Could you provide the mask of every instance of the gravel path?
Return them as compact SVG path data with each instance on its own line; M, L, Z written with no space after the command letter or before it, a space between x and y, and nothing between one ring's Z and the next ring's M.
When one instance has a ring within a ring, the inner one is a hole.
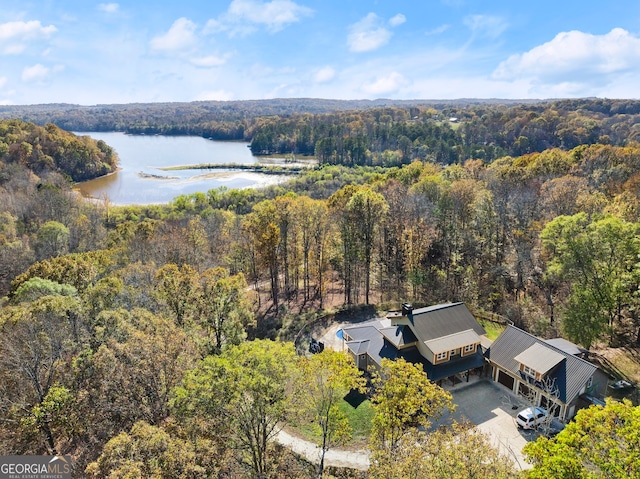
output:
M325 455L325 466L346 467L359 470L367 470L369 466L369 454L365 451L351 451L339 449L329 449ZM297 454L304 457L311 462L315 464L319 463L321 453L321 449L313 443L294 436L282 429L278 434L275 439L278 443L288 448Z

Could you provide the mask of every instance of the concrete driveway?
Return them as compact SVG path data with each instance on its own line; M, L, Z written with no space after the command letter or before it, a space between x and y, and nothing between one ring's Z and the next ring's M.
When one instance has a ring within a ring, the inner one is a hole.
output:
M458 421L465 419L476 425L478 429L490 437L494 445L498 448L515 463L516 467L522 470L532 468L524 459L522 449L527 442L535 439L538 434L534 431L526 431L518 429L514 419L518 411L526 406L524 402L504 389L487 380L482 380L469 384L459 384L449 390L453 396L453 401L457 406L456 411L439 420L440 425L451 419Z

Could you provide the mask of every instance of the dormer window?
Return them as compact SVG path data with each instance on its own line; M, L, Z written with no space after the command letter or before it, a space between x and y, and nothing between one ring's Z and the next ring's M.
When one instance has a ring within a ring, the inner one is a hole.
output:
M541 342L534 344L513 358L520 364L519 370L525 375L536 380L541 380L552 370L559 364L564 361L565 357L546 344Z
M469 344L471 345L466 345L464 348L464 352L467 353L469 353L475 351L476 347L476 345L474 344Z
M438 353L436 356L436 360L438 361L442 361L447 359L447 354L448 354L445 350L445 352Z

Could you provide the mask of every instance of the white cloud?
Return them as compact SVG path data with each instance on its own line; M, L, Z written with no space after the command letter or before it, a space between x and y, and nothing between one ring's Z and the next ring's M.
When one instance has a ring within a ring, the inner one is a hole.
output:
M476 36L480 36L492 38L496 38L502 34L508 27L508 23L502 17L487 15L469 15L464 18L463 22L472 32Z
M37 64L30 67L24 67L22 74L22 80L26 82L40 82L44 81L49 77L50 69L41 64Z
M406 16L400 13L398 14L397 14L389 20L389 24L393 27L396 27L406 22Z
M348 28L350 32L348 36L347 41L350 51L355 52L364 52L376 50L388 43L393 34L383 26L380 18L374 13L370 13L365 17Z
M313 10L289 0L274 0L265 2L256 0L232 0L226 13L219 18L209 20L205 28L205 33L215 33L221 31L230 31L232 35L245 35L254 31L256 26L264 26L269 32L274 33L282 30L288 25L296 23L313 14Z
M209 19L206 24L203 30L203 33L208 34L213 34L227 30L229 29L224 23L216 19Z
M48 38L58 30L54 25L43 26L40 21L33 21L25 22L21 21L17 21L0 24L0 53L8 55L13 54L20 54L25 50L29 41Z
M431 36L429 35L438 35L443 33L449 29L451 25L445 24L430 30L426 30L425 35Z
M335 69L329 66L326 66L316 71L313 77L315 83L323 83L327 82L331 80L335 77L336 73Z
M562 85L564 89L573 90L580 85L590 84L595 86L617 81L624 74L640 75L640 38L621 28L617 28L604 35L596 35L575 31L559 33L553 40L521 54L513 55L498 65L493 73L492 78L510 80L523 78L530 79L535 83L551 83Z
M404 77L399 73L394 71L384 77L380 77L373 82L363 86L363 90L368 93L374 95L380 95L394 92L407 83Z
M98 10L102 11L106 13L111 13L109 14L117 13L119 9L119 4L117 3L102 3L98 5Z
M193 22L188 19L183 17L175 21L167 33L154 37L150 42L151 48L157 51L172 52L183 50L188 48L195 44L196 40L195 34L196 26Z
M192 58L190 61L195 66L207 68L220 66L224 65L227 61L230 55L220 56L210 55L205 57Z

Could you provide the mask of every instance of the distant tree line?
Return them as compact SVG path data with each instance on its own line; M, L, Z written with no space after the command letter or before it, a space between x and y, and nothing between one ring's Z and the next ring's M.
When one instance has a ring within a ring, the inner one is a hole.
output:
M580 145L597 143L623 146L640 138L640 102L615 100L566 100L557 102L511 105L472 105L437 109L432 106L392 107L326 114L298 114L286 118L274 117L258 120L250 130L253 154L291 154L314 155L321 164L365 165L395 166L417 160L451 164L472 158L490 162L505 155L518 156L554 148L571 149Z
M640 100L581 99L539 102L472 100L431 101L407 100L346 101L307 99L278 99L272 100L83 106L65 105L0 106L0 118L19 118L42 125L50 122L69 131L122 131L135 134L194 135L217 140L242 140L250 142L253 154L315 155L321 163L352 165L379 165L390 166L410 163L414 159L449 164L475 158L489 162L506 155L517 156L553 148L570 149L583 144L599 143L620 146L640 138Z

